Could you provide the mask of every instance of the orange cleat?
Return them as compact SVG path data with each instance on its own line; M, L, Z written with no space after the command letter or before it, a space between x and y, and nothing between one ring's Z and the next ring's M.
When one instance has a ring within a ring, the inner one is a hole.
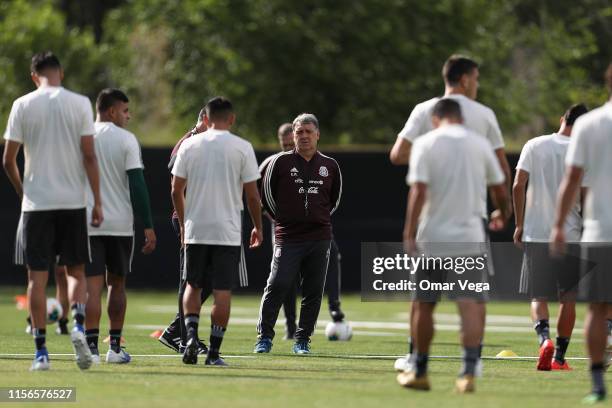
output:
M554 352L555 349L552 340L548 339L543 342L540 348L539 354L539 358L537 366L537 370L544 371L550 371Z
M551 370L571 371L573 369L568 365L567 361L564 361L563 364L559 363L557 360L553 359L552 362L551 366Z

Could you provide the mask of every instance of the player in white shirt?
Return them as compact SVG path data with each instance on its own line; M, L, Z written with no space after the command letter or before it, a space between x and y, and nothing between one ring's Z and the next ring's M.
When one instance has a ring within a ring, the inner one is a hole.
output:
M505 153L503 140L500 128L494 113L490 108L476 101L480 74L478 64L471 59L460 55L453 55L448 58L443 67L442 71L445 87L444 98L450 98L460 103L465 126L488 140L494 152L505 175L508 188L510 188L511 172ZM396 165L404 165L408 164L411 148L414 142L420 137L433 129L431 118L432 109L440 97L436 97L416 105L398 136L390 154L390 161ZM409 353L395 362L395 370L402 371L411 368L412 338L409 342ZM487 207L486 187L484 184L481 189L481 212L483 220L487 219Z
M87 178L94 197L91 225L95 227L99 226L103 219L99 185L99 175L93 137L95 133L91 103L86 97L62 88L63 71L58 58L49 51L33 55L31 67L31 76L38 89L17 99L13 104L4 137L6 142L3 158L4 169L22 201L23 239L25 246L25 261L28 271L28 304L32 320L32 329L37 351L31 370L45 370L49 368L48 352L45 344L46 328L46 289L49 267L54 265L58 254L59 264L67 266L70 304L75 323L71 336L79 368L86 369L90 367L92 358L84 336L85 304L87 295L84 265L89 259L86 211ZM25 167L22 182L16 160L20 145L24 145Z
M562 252L568 239L565 232L565 222L575 203L582 184L588 188L584 202L583 224L584 228L581 239L582 257L587 259L589 269L581 271L584 277L589 304L585 325L586 342L591 365L592 391L583 402L592 403L603 400L607 397L604 376L606 341L606 318L612 305L612 213L611 209L612 197L612 184L609 179L612 172L612 98L602 106L582 116L575 124L566 159L567 169L558 195L555 220L550 238L552 250L557 253ZM608 91L612 96L612 64L607 68L606 77Z
M204 121L208 130L185 140L179 149L172 173L172 199L178 216L185 253L185 276L187 284L183 299L187 339L183 360L184 364L196 364L198 353L198 329L201 304L200 291L207 279L212 281L214 303L211 310L211 328L210 343L205 364L219 366L227 365L219 354L220 348L230 315L231 291L239 272L241 241L241 212L243 208L242 196L244 190L248 208L254 227L251 233L250 248L259 247L263 241L260 197L256 182L260 177L253 147L249 142L231 133L230 129L236 119L231 102L224 97L215 97L206 104Z
M100 170L100 187L104 200L103 210L105 215L105 223L98 228L89 228L89 235L92 261L86 264L86 272L88 287L87 314L85 335L95 363L99 363L100 357L98 347L99 328L101 313L101 297L105 284L108 286L107 308L110 324L109 336L110 342L106 358L106 363L128 363L131 357L121 346L121 335L127 305L125 287L127 274L130 273L134 247L134 213L140 216L144 226L145 243L142 252L149 255L156 247L156 237L153 227L148 190L144 178L140 146L134 134L125 129L130 119L129 100L121 90L108 88L100 91L96 103L95 144ZM91 211L94 201L90 193L88 201L88 211Z
M434 249L433 243L457 244L452 249L453 253L458 249L464 256L477 254L485 241L485 233L481 215L479 193L481 185L489 186L493 201L498 209L491 215L491 228L502 229L511 212L503 172L491 149L490 143L464 126L459 103L446 97L436 103L432 112L433 130L416 141L410 159L411 170L408 179L410 187L404 232L404 245L410 254L416 253L418 243ZM433 334L433 312L440 293L436 292L418 292L413 304L414 314L412 332L414 336L416 360L413 369L400 373L397 379L400 385L413 389L430 390L427 374L428 353ZM474 377L480 351L480 344L484 331L484 297L473 297L468 293L459 293L456 298L462 321L461 339L464 349L463 367L456 383L456 390L461 393L474 392ZM439 270L419 270L416 275L419 281L426 279L440 282L453 281L457 277L454 270L446 272ZM487 272L473 270L461 276L474 282L481 282Z
M568 109L560 119L561 125L557 133L537 137L528 141L523 148L518 162L513 187L513 196L516 227L513 240L517 246L525 248L521 276L521 293L528 293L532 299L531 314L538 337L540 349L537 370L571 370L565 358L575 322L575 307L579 270L578 258L569 256L562 259L556 259L549 257L548 242L554 219L555 204L559 187L565 171L565 158L574 123L578 117L587 112L587 108L581 103ZM580 212L580 203L576 202L565 224L565 232L571 242L579 242L582 226L582 220ZM557 323L556 349L550 337L548 299L560 301Z

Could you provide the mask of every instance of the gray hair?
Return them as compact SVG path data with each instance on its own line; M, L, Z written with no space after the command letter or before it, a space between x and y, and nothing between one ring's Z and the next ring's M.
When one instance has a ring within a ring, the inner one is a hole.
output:
M295 131L295 129L299 124L313 124L318 130L319 128L319 124L318 120L314 114L308 113L303 113L299 115L293 120L292 127Z

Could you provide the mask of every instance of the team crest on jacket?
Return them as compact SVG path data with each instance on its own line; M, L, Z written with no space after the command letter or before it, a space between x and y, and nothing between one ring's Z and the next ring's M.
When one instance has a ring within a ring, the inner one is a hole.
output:
M329 173L327 168L325 166L321 166L319 170L319 175L322 177L328 177Z
M298 175L298 171L297 168L293 167L290 171L290 173L292 177L296 177Z

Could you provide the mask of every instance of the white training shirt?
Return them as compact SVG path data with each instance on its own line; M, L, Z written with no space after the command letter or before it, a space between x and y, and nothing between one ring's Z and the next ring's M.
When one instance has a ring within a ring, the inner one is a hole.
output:
M86 177L81 149L81 136L91 136L95 133L92 107L88 98L61 87L42 87L17 99L13 104L9 117L4 139L23 144L25 161L23 181L24 196L22 203L22 211L35 211L86 208Z
M504 143L500 128L494 112L488 107L461 94L453 94L443 97L445 98L452 99L459 103L464 121L464 126L487 139L493 150L504 148ZM416 105L403 128L398 135L413 144L420 137L433 129L432 118L432 114L434 106L442 98L436 97ZM481 201L481 217L487 219L487 196L485 187Z
M418 242L440 242L447 243L470 242L485 242L485 234L480 209L480 197L485 186L503 184L505 177L488 141L461 125L450 125L438 128L417 139L413 145L410 159L411 167L407 180L410 185L420 182L427 185L427 197L420 219L416 238Z
M585 172L583 185L588 188L585 201L582 242L612 242L612 101L579 117L574 125L571 139L566 158L566 165L582 168Z
M185 140L179 149L176 161L172 170L172 175L187 179L185 214L185 243L190 244L225 245L236 246L241 245L241 219L243 184L258 180L260 176L253 148L249 142L227 131L210 129Z
M555 133L555 134L540 136L528 141L523 148L516 168L529 173L528 186L526 195L525 212L523 231L523 241L530 242L548 242L554 222L558 190L565 173L565 158L570 141L569 137ZM566 239L570 242L579 242L582 226L582 219L580 213L580 203L578 198L576 203L572 208L565 222Z
M100 227L96 228L88 225L88 235L93 236L134 236L134 218L130 195L129 182L127 172L129 170L143 168L140 146L134 134L109 122L95 122L96 132L94 136L100 175L100 191L102 199L102 205L104 220ZM88 219L90 219L94 200L93 193L88 189Z

